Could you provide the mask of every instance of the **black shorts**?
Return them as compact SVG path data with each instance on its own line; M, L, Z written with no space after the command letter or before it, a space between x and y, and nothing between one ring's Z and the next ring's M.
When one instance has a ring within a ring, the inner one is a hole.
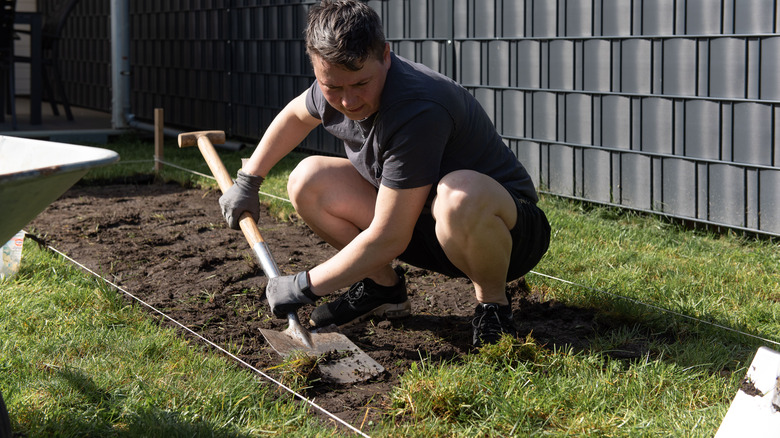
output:
M544 212L533 203L524 199L515 198L517 209L517 221L510 233L513 242L510 263L506 280L511 281L523 276L536 266L548 249L550 237L550 225ZM440 273L452 277L467 277L464 273L452 264L445 254L435 235L435 222L430 212L423 212L415 225L412 238L407 248L397 259L416 267Z

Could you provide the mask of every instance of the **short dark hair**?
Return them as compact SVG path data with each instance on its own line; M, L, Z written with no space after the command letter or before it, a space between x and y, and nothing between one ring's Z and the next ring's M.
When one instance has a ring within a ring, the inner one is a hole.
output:
M309 56L316 55L326 62L342 66L349 70L355 71L360 69L365 61L371 56L381 61L383 57L386 42L381 20L376 12L365 3L355 0L323 0L320 4L312 6L308 15L305 34L306 50Z

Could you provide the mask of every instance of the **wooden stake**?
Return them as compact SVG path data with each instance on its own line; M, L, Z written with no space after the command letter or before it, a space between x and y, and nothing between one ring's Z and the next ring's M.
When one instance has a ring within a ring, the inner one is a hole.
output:
M162 168L162 163L159 161L164 159L164 110L161 108L155 108L154 113L154 130L155 152L155 173L159 173Z

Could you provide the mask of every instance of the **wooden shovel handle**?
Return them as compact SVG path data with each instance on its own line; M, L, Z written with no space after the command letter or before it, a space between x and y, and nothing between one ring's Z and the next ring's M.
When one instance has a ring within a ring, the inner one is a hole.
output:
M233 186L233 181L208 137L206 135L198 137L197 145L207 164L217 181L221 191L225 193L229 188ZM256 243L260 243L264 242L256 223L252 217L247 211L240 216L239 225L250 247L254 247Z
M180 147L185 143L189 143L193 135L197 135L197 145L208 166L218 183L220 190L224 193L233 185L233 181L217 153L209 137L209 130L200 133L182 134L179 139ZM256 223L249 213L245 212L240 216L239 225L247 241L257 257L259 262L267 277L271 278L279 276L279 271L260 233ZM286 332L289 336L293 336L309 348L314 348L310 334L301 324L295 311L287 314L289 326ZM182 135L190 137L187 141L182 141Z

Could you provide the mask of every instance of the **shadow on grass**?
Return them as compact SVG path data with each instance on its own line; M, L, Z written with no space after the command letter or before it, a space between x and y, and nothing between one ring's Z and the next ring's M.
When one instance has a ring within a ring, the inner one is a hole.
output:
M142 400L135 406L126 405L127 398L123 395L97 385L92 378L81 370L70 367L55 370L54 380L60 380L80 395L82 400L79 404L66 407L64 411L41 413L32 417L32 422L23 429L15 419L11 410L10 415L14 432L9 436L20 437L57 436L61 437L74 436L159 437L224 437L247 438L253 435L239 432L230 427L222 427L205 419L199 418L195 420L184 418L181 413L160 408ZM68 414L80 410L82 414L76 415Z
M650 309L626 309L623 302L608 302L598 308L573 306L553 300L541 302L521 298L518 302L520 310L515 312L520 336L530 335L540 344L552 349L571 349L575 352L603 354L617 360L628 361L662 360L675 363L683 367L704 367L715 373L725 376L740 369L750 361L753 353L762 343L748 334L743 334L698 321Z

